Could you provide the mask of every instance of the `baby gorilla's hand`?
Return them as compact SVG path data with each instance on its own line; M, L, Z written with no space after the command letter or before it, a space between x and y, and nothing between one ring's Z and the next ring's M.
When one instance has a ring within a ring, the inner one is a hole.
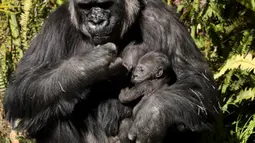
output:
M129 99L128 94L130 90L129 88L125 88L121 90L119 97L120 102L122 103L126 103L130 102Z

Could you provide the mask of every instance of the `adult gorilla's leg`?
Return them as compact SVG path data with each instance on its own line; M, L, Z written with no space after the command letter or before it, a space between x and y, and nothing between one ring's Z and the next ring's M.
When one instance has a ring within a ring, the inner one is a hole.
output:
M49 125L41 130L34 136L36 139L37 143L107 143L108 139L106 135L104 130L101 125L95 118L93 115L89 115L85 120L82 120L78 118L74 119L66 119L60 120Z
M81 132L78 131L74 124L70 121L66 120L67 121L59 121L56 123L51 124L53 125L49 125L42 129L34 136L36 140L37 143L86 143L83 141L82 140L84 137Z
M125 118L127 118L131 117L132 111L132 110L130 107L122 105L117 99L109 99L100 104L97 110L97 120L98 122L104 130L107 136L115 136L117 135L119 131L120 121L121 121Z
M121 143L130 143L130 140L128 138L128 132L132 124L133 123L132 118L126 118L122 120L120 124L118 136L120 140Z

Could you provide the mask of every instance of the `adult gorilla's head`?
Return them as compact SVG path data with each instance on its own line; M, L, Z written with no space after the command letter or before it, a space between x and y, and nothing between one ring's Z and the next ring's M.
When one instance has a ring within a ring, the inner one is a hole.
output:
M89 36L94 44L103 44L107 42L115 42L120 39L127 30L134 22L140 10L140 4L139 0L70 0L70 6L71 20L75 27L79 29L84 35Z

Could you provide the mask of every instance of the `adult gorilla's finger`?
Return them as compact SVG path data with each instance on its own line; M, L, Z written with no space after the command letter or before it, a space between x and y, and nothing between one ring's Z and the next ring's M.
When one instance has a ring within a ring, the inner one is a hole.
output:
M130 129L128 134L128 138L132 141L135 141L135 143L148 143L148 138L147 133L149 133L149 131L145 126L147 125L145 125L143 120L140 118L139 120L135 120Z
M137 137L137 126L136 126L133 124L130 129L128 133L128 136L129 140L134 141L135 141L135 140Z
M136 143L151 143L148 138L147 136L143 135L139 135L136 139Z
M115 61L110 64L109 67L111 69L113 69L120 66L124 66L122 64L122 60L119 56L116 60L115 58Z
M107 42L104 46L103 44L103 47L115 53L116 54L117 54L117 50L118 50L115 44L113 43L108 42L108 44Z

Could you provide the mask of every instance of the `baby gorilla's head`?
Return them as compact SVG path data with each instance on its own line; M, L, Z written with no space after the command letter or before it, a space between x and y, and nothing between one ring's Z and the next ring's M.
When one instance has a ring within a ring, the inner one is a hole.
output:
M158 79L164 77L165 75L165 73L170 65L170 63L166 55L162 53L158 52L149 52L139 59L137 66L134 69L132 73L132 75L131 82L135 84L138 83L140 83L146 80Z

